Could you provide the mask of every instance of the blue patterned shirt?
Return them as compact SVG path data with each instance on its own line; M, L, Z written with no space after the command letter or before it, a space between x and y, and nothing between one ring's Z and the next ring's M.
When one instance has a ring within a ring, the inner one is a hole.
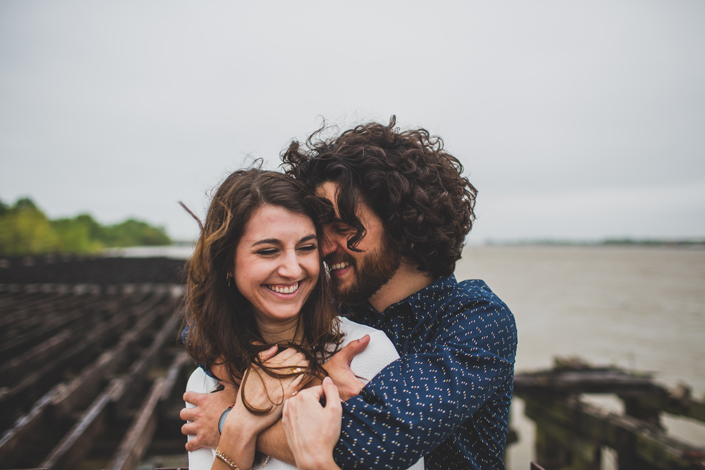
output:
M354 319L384 331L394 344L401 357L389 365L364 387L360 394L344 403L341 437L334 451L336 463L346 469L374 468L405 469L424 456L426 469L504 469L503 456L507 436L517 338L514 317L506 305L481 280L469 280L458 283L454 276L438 279L426 288L389 307L381 314L368 305L355 307L348 313Z

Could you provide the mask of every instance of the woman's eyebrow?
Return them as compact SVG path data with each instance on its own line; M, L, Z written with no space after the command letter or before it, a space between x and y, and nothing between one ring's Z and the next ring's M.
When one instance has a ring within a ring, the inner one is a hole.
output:
M260 240L252 244L252 246L256 246L262 244L278 244L282 242L278 239L274 238L268 238L270 239L266 239ZM302 238L299 242L300 243L310 240L318 238L315 234L311 234Z
M252 246L254 246L262 244L275 244L280 243L280 240L275 238L269 238L271 239L266 239L260 240L252 244Z

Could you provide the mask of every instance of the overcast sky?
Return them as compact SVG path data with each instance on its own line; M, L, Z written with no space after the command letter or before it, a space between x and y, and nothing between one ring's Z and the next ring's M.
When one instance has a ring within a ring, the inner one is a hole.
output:
M320 125L322 117L343 129L368 120L386 121L396 113L400 127L424 127L443 138L479 191L476 223L469 242L539 238L596 239L607 237L705 237L705 4L702 0L437 2L387 1L124 1L116 2L3 0L0 4L0 199L7 203L28 195L52 218L89 213L105 224L136 217L164 227L173 238L190 239L198 233L194 222L176 203L181 200L203 216L209 191L230 172L261 156L276 170L280 151L294 138L303 139Z

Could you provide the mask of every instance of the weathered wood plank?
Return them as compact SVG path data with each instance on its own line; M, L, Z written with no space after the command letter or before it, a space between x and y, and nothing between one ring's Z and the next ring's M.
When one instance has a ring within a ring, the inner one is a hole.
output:
M72 337L72 332L68 328L60 331L55 335L47 340L42 342L20 356L6 362L0 365L0 385L4 385L11 384L17 381L20 376L35 368L50 357L57 354L66 347L67 343Z
M81 328L77 329L75 337L81 340L74 341L72 346L48 361L41 367L28 374L14 386L0 389L0 412L8 413L13 409L23 406L36 395L43 392L53 384L60 381L65 370L70 366L87 362L84 353L88 351L107 338L117 335L122 330L118 328L126 322L118 316L114 316L108 323L98 323L91 331Z
M164 325L148 348L144 350L123 377L113 379L107 389L100 395L55 448L41 465L51 469L70 469L87 455L95 438L103 432L106 419L108 405L111 405L111 413L117 413L122 416L126 414L125 404L132 398L130 394L145 378L149 368L155 362L162 347L167 339L173 336L180 321L180 314L175 313Z
M177 355L170 366L166 376L161 400L166 401L173 396L174 393L178 393L179 397L183 394L183 390L175 390L175 385L180 381L179 379L184 378L188 366L194 364L186 352L182 352Z
M157 405L164 391L164 387L165 383L164 378L157 378L149 393L140 408L135 419L125 435L111 461L106 468L106 470L134 470L137 464L144 455L151 441L156 427L158 415Z
M57 416L65 416L75 409L77 403L81 402L84 398L94 392L95 388L101 379L114 372L127 358L135 344L144 337L147 331L171 306L170 301L163 306L156 306L151 302L147 305L141 304L136 306L126 314L121 316L123 321L128 321L131 316L139 318L138 322L127 332L122 336L117 344L109 350L104 352L90 365L83 369L80 375L71 380L52 401L51 405L54 412Z
M5 465L12 465L19 457L30 437L38 432L42 427L42 423L46 424L45 417L51 400L60 392L60 385L57 385L44 395L41 399L37 401L29 412L17 420L12 427L5 432L0 439L0 461Z
M705 400L699 400L691 397L689 386L681 385L678 388L665 390L663 394L655 395L650 395L634 397L629 399L635 401L645 408L659 409L667 413L687 417L705 423Z
M660 430L648 428L643 421L627 416L619 416L581 402L575 397L542 400L524 396L525 404L525 414L535 421L550 422L569 430L582 438L619 450L624 450L624 442L634 442L633 452L636 458L651 466L667 469L684 469L705 468L705 448L696 447L667 435Z
M629 374L619 370L587 370L583 371L546 371L531 373L516 374L514 380L514 394L519 395L542 393L573 394L578 393L608 393L625 394L636 393L640 394L661 393L664 389L655 384L650 376Z
M48 469L73 469L90 451L92 440L104 431L107 405L124 389L122 378L115 378L86 411L71 429L40 465Z
M133 396L133 392L142 384L147 372L152 366L154 366L159 357L161 350L167 341L174 338L177 329L181 322L182 310L173 313L169 319L155 337L152 343L131 366L126 375L132 378L124 384L126 394L122 393L118 399L114 400L114 404L115 411L119 414L125 413L129 399Z
M125 361L137 342L146 335L152 326L166 310L154 308L154 303L150 302L146 305L142 304L135 305L124 314L116 318L117 325L113 325L117 331L122 329L122 323L129 321L132 315L140 319L131 330L125 332L117 344L100 356L77 376L67 383L58 384L35 404L28 414L18 419L0 440L0 463L14 461L24 450L29 441L26 437L35 434L43 427L50 426L52 421L67 416L76 410L77 404L97 394L97 389L102 379L115 371ZM172 302L167 302L168 309Z

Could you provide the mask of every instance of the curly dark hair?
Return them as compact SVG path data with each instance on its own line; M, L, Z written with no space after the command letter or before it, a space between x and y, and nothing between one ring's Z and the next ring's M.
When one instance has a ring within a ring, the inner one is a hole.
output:
M251 304L227 278L234 268L235 251L248 221L256 209L264 205L276 206L311 218L316 228L317 236L321 238L321 219L326 215L326 209L307 187L288 176L281 173L253 168L233 172L219 187L213 197L193 255L187 264L186 311L184 322L188 327L185 345L190 356L199 364L225 364L231 382L239 383L251 363L257 364L268 374L279 378L295 375L267 367L259 361L258 354L274 345L265 342L257 326ZM304 354L310 366L302 373L310 377L326 375L321 365L341 344L342 336L329 293L325 270L321 269L316 285L303 306L299 316L298 327L302 340L279 345L294 348ZM251 412L267 412L251 408L245 401Z
M388 235L398 247L403 257L416 264L417 269L434 277L451 275L461 254L465 238L472 227L475 216L473 212L477 191L466 177L462 177L463 167L459 160L445 151L442 139L423 129L401 131L395 127L396 117L392 116L388 125L372 123L357 126L332 139L323 138L325 125L311 135L303 147L295 140L282 155L282 165L288 174L310 187L317 187L326 182L335 182L338 186L337 203L341 219L356 230L348 242L348 248L354 251L365 234L365 229L355 213L359 197L380 218Z

